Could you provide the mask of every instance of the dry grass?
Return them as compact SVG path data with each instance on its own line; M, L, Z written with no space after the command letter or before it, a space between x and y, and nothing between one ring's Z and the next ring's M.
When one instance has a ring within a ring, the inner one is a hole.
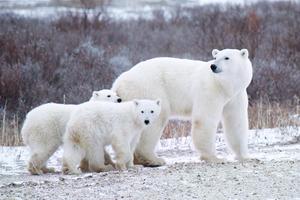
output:
M300 127L300 102L298 97L296 97L291 101L287 101L283 103L274 102L270 102L267 98L264 99L262 98L258 101L250 104L248 111L249 111L249 123L250 129L275 128L296 127ZM163 138L169 138L174 137L176 138L190 135L191 125L190 121L185 121L173 120L167 125L164 131Z
M1 117L2 117L0 126L1 130L0 141L0 146L18 146L23 145L22 139L20 133L19 122L19 118L15 114L11 120L7 120L6 115L6 110L4 106L3 112L2 110Z
M281 127L294 126L300 126L300 106L298 97L294 97L294 100L283 102L285 103L271 102L266 98L264 99L262 98L256 102L249 106L250 128L255 129L268 128Z
M177 9L172 12L169 20L164 19L164 10L155 11L152 20L139 19L119 22L111 18L103 11L95 13L90 16L86 13L67 13L53 20L25 18L11 14L0 14L0 145L21 145L22 141L19 133L20 125L28 111L41 104L51 102L79 103L85 101L91 91L110 87L114 79L121 73L140 61L159 56L168 56L193 59L207 60L211 59L211 48L248 48L250 52L254 70L253 80L247 92L251 98L251 104L249 108L250 128L265 128L295 126L300 126L299 118L293 117L299 115L299 99L292 96L300 96L300 72L299 68L300 56L300 38L299 34L300 26L300 4L289 2L261 2L247 6L224 6L210 5L191 8L183 8ZM190 135L190 121L170 121L164 132L164 137L177 137ZM93 6L93 2L104 2L108 0L93 0L82 7L88 8ZM77 0L71 4L87 3L87 1ZM61 0L51 1L63 4L69 1ZM261 98L264 94L269 98Z
M254 103L249 106L249 118L250 128L253 129L271 128L298 127L300 126L300 108L299 99L295 97L293 101L287 102L283 104L279 103L273 103L265 99L261 99ZM5 108L1 114L1 122L0 126L1 130L0 139L0 146L18 146L23 145L22 140L20 133L19 120L18 116L15 115L12 120L6 120L6 113ZM171 120L166 127L164 131L163 138L177 138L186 136L190 135L191 125L190 121Z

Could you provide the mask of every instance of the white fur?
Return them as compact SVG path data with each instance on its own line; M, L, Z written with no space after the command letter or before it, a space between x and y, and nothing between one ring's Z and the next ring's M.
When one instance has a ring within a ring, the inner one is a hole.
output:
M102 101L117 102L121 102L121 98L116 95L116 93L111 90L105 89L101 89L103 90L95 91L92 93L92 98L91 96L90 101Z
M224 50L213 50L212 54L215 59L207 62L173 58L156 58L141 62L136 65L130 70L120 75L114 83L112 89L125 101L137 98L145 98L150 99L157 98L161 98L162 102L162 109L159 120L154 124L152 129L145 130L142 136L135 152L135 162L146 165L163 165L165 162L154 153L154 149L160 138L165 125L170 116L192 117L192 135L194 144L201 154L201 159L213 161L217 159L215 152L215 135L218 123L222 119L229 145L235 153L238 159L243 159L247 157L247 145L248 115L247 110L248 102L246 90L252 78L252 65L249 59L247 50L226 49ZM212 63L217 66L215 74L211 68Z
M158 117L160 112L160 101L144 100L136 100L118 104L106 102L89 102L79 105L72 114L67 126L64 142L63 172L72 174L81 172L79 165L82 160L87 160L89 163L89 170L91 171L100 172L105 170L104 158L104 154L103 150L105 146L111 144L116 154L116 168L123 170L129 167L133 166L133 153L138 142L141 133L146 127L150 129L152 125Z
M30 111L26 116L21 132L23 139L24 143L30 148L31 155L30 159L28 163L28 169L30 173L35 174L39 174L48 172L53 170L46 167L47 161L51 155L55 152L62 143L62 138L65 131L66 125L70 117L71 113L76 107L78 105L69 105L53 103L48 103L37 107ZM92 97L89 101L108 101L117 102L119 98L116 93L110 90L101 90L99 91L94 91ZM107 97L108 94L111 97Z

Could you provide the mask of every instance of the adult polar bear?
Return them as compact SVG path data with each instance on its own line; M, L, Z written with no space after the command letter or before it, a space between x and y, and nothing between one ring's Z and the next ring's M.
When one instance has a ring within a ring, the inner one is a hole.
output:
M237 159L240 160L247 158L248 144L247 138L248 126L248 101L246 89L250 83L252 78L252 65L248 57L248 50L227 49L221 50L213 49L212 54L215 59L207 62L173 58L156 58L141 62L136 65L130 70L120 75L113 84L112 89L125 101L137 98L155 99L160 97L162 104L160 118L152 127L144 131L135 152L135 163L151 166L158 166L166 164L163 159L156 156L154 149L160 138L163 130L170 116L184 116L192 117L192 134L193 142L196 148L200 153L200 159L210 161L218 161L215 150L215 137L217 126L221 119L225 130L225 134L229 145L235 154Z

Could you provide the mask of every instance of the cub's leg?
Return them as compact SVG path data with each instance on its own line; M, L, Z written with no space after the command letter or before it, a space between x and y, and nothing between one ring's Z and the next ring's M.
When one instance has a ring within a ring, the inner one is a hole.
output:
M85 150L81 148L78 144L74 143L71 141L65 141L64 146L63 163L63 167L62 172L65 174L80 174L81 172L81 171L79 167L80 163L84 158L86 154Z
M106 170L105 166L104 151L104 145L100 144L94 145L96 144L91 144L88 148L86 157L89 163L89 170L93 172L98 172L96 173L102 172Z
M55 170L51 168L47 168L46 163L47 165L47 161L53 154L57 149L59 147L60 143L58 141L58 144L49 144L45 145L44 143L35 144L31 144L30 146L31 152L31 156L28 163L28 170L31 174L36 175L42 174L43 173L54 172Z
M130 145L128 139L122 136L127 134L121 133L118 134L115 134L118 136L113 137L112 142L112 146L116 154L116 168L120 170L126 170L128 164L129 165L133 165L133 156L131 152Z
M112 160L108 152L104 149L104 153L105 165L110 165L114 168L115 168L115 164ZM80 164L80 168L82 172L89 172L89 163L87 159L88 158L84 158L81 162Z

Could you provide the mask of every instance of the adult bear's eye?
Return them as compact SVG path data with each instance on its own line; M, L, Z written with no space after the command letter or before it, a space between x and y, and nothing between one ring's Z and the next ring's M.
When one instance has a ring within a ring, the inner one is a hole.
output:
M144 111L141 111L141 113L144 113Z
M112 95L107 95L108 98L112 97L110 96Z
M229 60L229 57L225 57L225 60Z
M153 109L152 111L151 109L151 113L154 113Z

